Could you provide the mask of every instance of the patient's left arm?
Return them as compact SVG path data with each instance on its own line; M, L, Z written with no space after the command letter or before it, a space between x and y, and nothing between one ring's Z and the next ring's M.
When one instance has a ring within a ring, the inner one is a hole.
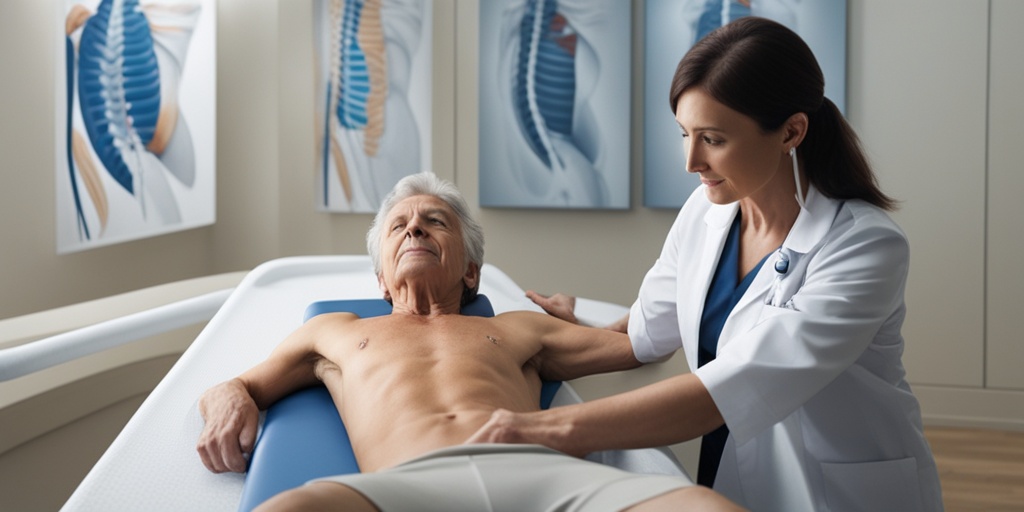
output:
M588 375L624 370L638 367L641 364L634 355L630 341L626 334L605 329L582 326L564 321L555 317L537 313L523 311L504 314L519 330L537 338L540 343L540 349L531 362L537 367L541 377L550 380L569 380Z
M256 438L259 410L264 409L293 391L316 384L317 380L313 368L320 356L315 348L316 333L320 322L310 321L291 335L275 349L267 359L241 375L211 388L201 396L198 406L205 423L197 445L197 450L205 466L212 472L244 472L246 468L246 455L252 451Z

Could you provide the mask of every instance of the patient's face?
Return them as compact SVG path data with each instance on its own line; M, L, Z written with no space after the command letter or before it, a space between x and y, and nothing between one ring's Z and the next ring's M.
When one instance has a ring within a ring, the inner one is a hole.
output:
M447 203L433 196L417 195L397 203L388 214L382 233L383 237L381 251L383 278L389 289L403 280L432 281L441 286L451 287L461 293L463 276L468 268L461 228L458 218Z

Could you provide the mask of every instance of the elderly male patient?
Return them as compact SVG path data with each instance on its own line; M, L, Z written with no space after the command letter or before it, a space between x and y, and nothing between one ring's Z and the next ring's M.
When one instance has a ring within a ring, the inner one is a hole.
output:
M709 489L694 485L683 477L633 474L534 445L465 444L498 407L514 411L537 411L542 378L563 379L639 366L625 335L608 330L583 328L537 312L508 312L492 318L461 316L459 307L476 296L483 256L483 234L455 186L426 173L405 177L385 199L366 237L383 296L393 304L392 315L363 319L349 313L322 314L310 320L283 341L266 360L236 378L213 387L203 395L198 405L206 423L197 448L204 464L213 472L245 471L245 454L254 447L259 411L295 390L324 382L347 427L355 456L363 473L324 478L276 496L260 506L267 510L468 510L586 510L731 509L731 503Z

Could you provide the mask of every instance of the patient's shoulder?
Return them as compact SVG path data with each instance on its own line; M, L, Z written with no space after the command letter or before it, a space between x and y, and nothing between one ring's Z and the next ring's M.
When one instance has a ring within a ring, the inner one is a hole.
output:
M361 319L356 315L348 312L339 312L337 313L326 313L310 318L299 330L306 330L302 337L309 345L313 352L330 360L337 360L351 344L346 342L366 336L366 333L372 330L372 326L366 325L373 318Z
M305 323L313 328L321 328L338 324L346 324L360 319L356 314L349 312L334 312L330 313L323 313L312 317Z
M504 323L521 323L534 324L538 322L543 322L545 317L549 317L547 314L526 310L515 310L501 313L492 318L497 321Z
M326 313L315 316L306 321L298 330L305 333L305 337L312 339L322 339L335 337L352 329L360 319L357 315L347 312L341 312L337 313Z
M506 321L521 322L532 324L566 324L566 321L546 313L529 310L517 310L503 313L496 316L495 318L502 318Z
M505 329L518 332L525 334L537 335L555 330L564 322L545 313L526 310L521 310L517 311L511 311L500 314L493 318L495 321L502 325Z

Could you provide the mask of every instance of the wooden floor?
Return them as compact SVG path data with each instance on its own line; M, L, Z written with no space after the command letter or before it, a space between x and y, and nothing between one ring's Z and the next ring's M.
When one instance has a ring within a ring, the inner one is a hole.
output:
M944 503L947 512L1004 511L1024 511L1024 432L1011 432L988 430L929 427L925 432L935 456L943 489Z

